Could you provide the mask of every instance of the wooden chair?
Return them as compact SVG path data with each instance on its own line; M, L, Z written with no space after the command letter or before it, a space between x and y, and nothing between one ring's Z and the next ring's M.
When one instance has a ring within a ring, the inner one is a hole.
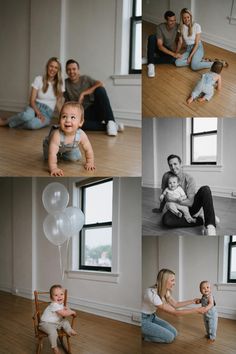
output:
M48 305L50 301L50 296L49 292L38 291L34 291L35 312L32 318L34 326L35 336L38 340L36 352L38 354L40 354L43 346L43 339L49 336L46 333L39 329L39 325L41 317L42 314L44 310ZM62 347L66 353L71 354L71 350L70 337L63 329L59 329L61 330L58 330L58 337L60 341ZM65 291L64 304L65 307L67 303L67 288ZM69 317L71 317L71 326L73 329L75 317L75 315ZM66 337L67 347L66 347L62 338ZM48 301L44 300L41 300L40 297L45 299L45 297L48 297Z

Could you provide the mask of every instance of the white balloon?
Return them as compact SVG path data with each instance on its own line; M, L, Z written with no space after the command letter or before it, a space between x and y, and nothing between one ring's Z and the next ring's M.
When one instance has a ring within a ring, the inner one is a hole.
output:
M53 182L53 183L48 184L45 188L42 195L42 199L44 207L47 211L48 213L52 213L65 210L68 204L69 200L69 194L66 188L63 184L57 182Z
M67 207L65 211L65 212L69 219L71 223L71 227L72 233L71 235L72 237L78 235L79 232L82 228L84 224L85 217L83 212L79 208L75 207Z
M68 217L65 213L66 212L56 212L53 214L48 214L45 219L43 224L43 228L46 238L53 244L57 246L61 245L71 236L72 232L71 227L71 223Z

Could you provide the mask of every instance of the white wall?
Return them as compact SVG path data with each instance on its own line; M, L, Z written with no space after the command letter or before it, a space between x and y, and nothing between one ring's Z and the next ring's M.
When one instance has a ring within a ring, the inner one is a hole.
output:
M164 268L168 268L176 272L176 286L173 295L176 299L183 300L190 299L201 296L199 289L199 283L203 280L208 280L211 282L214 296L216 301L218 311L221 317L227 317L236 319L236 303L235 290L217 290L216 285L218 282L218 268L219 260L218 256L219 250L219 237L208 237L208 238L196 236L191 237L185 236L171 237L143 237L143 245L146 244L143 248L143 290L147 285L145 278L149 279L151 271L155 273ZM149 252L150 248L157 248L158 257L155 251ZM156 279L156 274L151 283L152 285ZM152 269L149 264L153 264ZM155 267L158 262L158 268ZM147 259L149 265L147 267Z
M53 56L59 57L62 63L64 73L64 66L67 59L74 58L81 63L81 73L89 75L103 82L107 90L116 119L130 126L141 126L141 80L140 75L132 75L117 85L111 76L117 73L115 69L115 64L117 53L121 55L116 47L122 34L122 29L117 28L117 0L72 0L68 1L64 0L41 1L33 0L11 0L7 2L0 0L0 21L4 29L0 32L0 39L2 58L0 92L0 110L19 111L28 103L31 82L36 75L43 74L47 60ZM119 4L124 3L130 2L130 0L119 0Z
M184 154L184 143L185 133L184 122L185 118L156 118L155 128L152 118L146 121L143 127L143 160L145 160L145 164L149 166L149 170L143 170L143 186L161 187L162 174L168 170L167 156L171 154L176 154L183 158ZM232 197L232 192L236 190L235 171L236 173L235 165L232 161L232 157L236 149L236 141L234 137L236 128L236 119L232 118L220 118L222 121L223 134L222 135L222 171L209 172L204 170L204 168L198 168L191 169L191 167L184 167L184 169L194 177L198 187L205 185L209 185L215 195L230 197ZM150 144L152 144L152 149L157 150L157 159L153 159L153 154L149 154L151 149ZM151 182L150 177L154 175L152 171L157 167L157 179ZM152 142L152 135L150 131L156 128L156 142Z
M120 237L118 245L119 249L119 283L113 283L84 279L69 279L66 274L62 282L60 270L58 249L47 240L43 232L43 221L47 214L42 204L42 193L45 187L53 179L45 178L2 178L0 181L1 207L5 211L0 214L0 225L2 231L0 235L1 244L0 253L0 290L16 293L21 296L31 298L34 289L47 290L54 283L61 283L69 290L69 300L73 307L127 322L132 323L132 315L139 316L141 297L141 178L122 178L120 182L120 222L119 227ZM70 192L72 179L56 179L64 184ZM72 201L72 195L69 200Z
M236 52L235 29L235 25L229 23L228 17L230 14L232 0L180 0L176 1L172 0L162 0L158 1L152 0L143 0L143 19L157 24L164 21L163 16L166 10L171 10L175 12L178 22L179 20L179 14L182 8L187 7L193 12L194 21L200 24L202 28L202 39L207 42L231 51Z

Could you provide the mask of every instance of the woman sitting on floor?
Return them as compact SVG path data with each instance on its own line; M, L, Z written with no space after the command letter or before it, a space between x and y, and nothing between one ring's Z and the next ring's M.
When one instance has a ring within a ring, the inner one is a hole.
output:
M62 104L62 100L64 88L61 73L61 65L59 61L56 57L51 57L48 61L46 65L45 72L43 76L37 76L34 80L31 86L32 86L30 98L30 105L26 107L24 111L17 114L8 118L0 118L0 126L8 126L12 128L19 127L25 129L39 129L49 125L51 121L55 107L60 111Z

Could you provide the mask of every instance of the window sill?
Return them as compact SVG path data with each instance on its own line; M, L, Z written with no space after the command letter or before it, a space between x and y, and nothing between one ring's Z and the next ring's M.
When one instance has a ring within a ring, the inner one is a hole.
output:
M94 281L112 283L118 283L119 281L119 274L117 273L111 273L95 271L87 271L78 270L74 271L66 271L66 273L69 279L80 279Z
M222 172L223 170L223 166L221 165L184 165L183 168L184 172L198 171L203 172Z
M132 74L128 75L112 75L111 77L113 80L114 85L117 86L121 85L128 86L141 86L141 74Z
M236 291L236 283L219 283L215 284L216 287L218 291Z

